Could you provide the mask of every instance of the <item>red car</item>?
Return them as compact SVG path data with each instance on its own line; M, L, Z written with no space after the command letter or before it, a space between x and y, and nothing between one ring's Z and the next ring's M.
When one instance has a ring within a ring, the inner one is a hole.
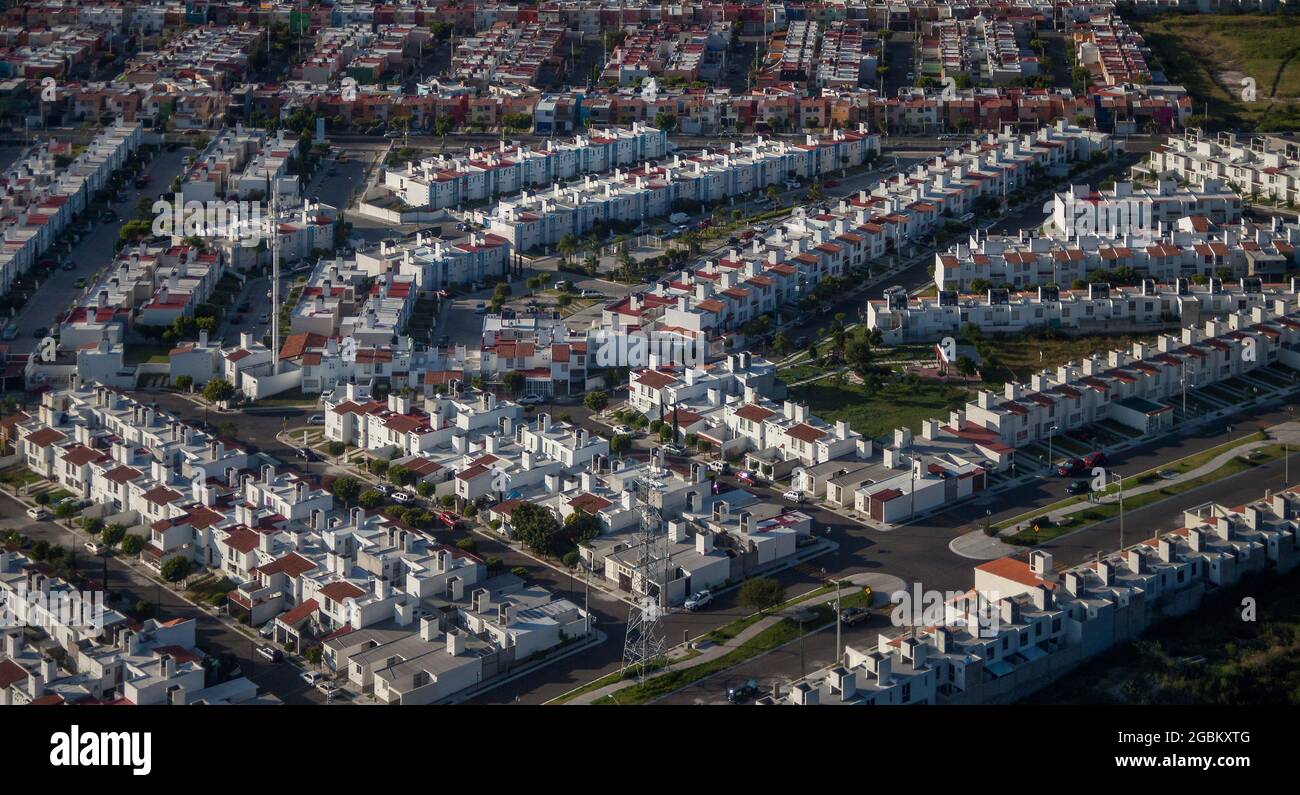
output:
M449 511L441 511L438 516L439 520L450 529L456 529L461 521L458 515Z
M735 475L737 479L750 485L757 486L762 484L762 479L754 473L749 471L743 471Z
M824 181L824 186L828 188L833 188L839 186L839 182L833 179L829 179Z
M1059 464L1056 470L1059 476L1068 476L1077 474L1085 468L1085 464L1083 460L1075 458Z
M1104 453L1100 451L1094 451L1083 458L1083 465L1087 468L1091 468L1105 463L1106 457Z

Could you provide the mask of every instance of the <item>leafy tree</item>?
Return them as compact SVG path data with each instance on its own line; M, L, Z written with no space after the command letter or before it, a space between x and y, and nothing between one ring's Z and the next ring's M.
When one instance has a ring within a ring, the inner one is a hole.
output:
M631 441L630 437L624 434L615 434L610 440L609 446L612 454L620 455L628 451L631 446Z
M576 544L592 539L600 535L602 528L599 518L582 510L578 509L565 520L565 531L571 541Z
M365 490L358 496L357 501L360 506L368 511L376 508L383 503L384 497L380 492L372 489Z
M169 582L177 582L188 576L191 570L191 563L189 559L181 556L173 556L164 562L161 568L161 574L164 579Z
M192 376L186 375L181 375L174 379L174 384L177 389L186 392L190 391L193 385L193 380Z
M121 541L120 549L123 553L129 555L138 555L143 549L144 545L144 541L142 537L137 535L127 535Z
M525 379L522 373L516 370L513 370L506 373L502 376L502 385L511 396L517 396L521 394L525 385Z
M608 404L608 396L604 391L598 390L588 392L584 398L584 405L593 412L603 411Z
M342 477L333 481L330 487L332 494L346 505L351 505L359 496L361 489L358 481L350 477Z
M425 481L418 484L417 488L417 492L421 497L428 498L432 497L436 489L435 485L431 482Z
M781 603L784 597L784 590L778 581L772 578L762 577L748 580L741 587L738 593L738 600L742 606L755 610L761 613Z
M123 542L126 536L126 526L115 523L107 526L102 533L101 540L106 546L112 548Z
M223 379L213 379L204 386L203 393L204 398L211 402L219 402L229 400L234 397L235 391L234 387L227 381Z
M104 525L101 519L90 517L85 517L82 522L83 530L92 535L97 535L103 530Z
M511 514L511 522L514 528L516 537L535 553L548 555L553 549L561 526L549 509L533 503L522 503L514 508Z
M389 465L387 473L387 479L392 483L400 487L406 485L413 478L413 474L403 466L397 464Z

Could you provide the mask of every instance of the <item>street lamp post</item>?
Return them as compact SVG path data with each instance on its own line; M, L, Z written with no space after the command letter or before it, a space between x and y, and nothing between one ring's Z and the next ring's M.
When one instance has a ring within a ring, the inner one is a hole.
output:
M1059 430L1059 426L1054 424L1048 427L1049 434L1048 437L1048 443L1049 449L1047 461L1047 467L1049 474L1052 466L1053 455L1052 454L1052 442L1055 432Z
M1123 481L1122 476L1117 473L1108 473L1108 477L1119 484L1119 493L1118 491L1120 510L1120 551L1122 552L1125 547L1124 518L1123 485Z

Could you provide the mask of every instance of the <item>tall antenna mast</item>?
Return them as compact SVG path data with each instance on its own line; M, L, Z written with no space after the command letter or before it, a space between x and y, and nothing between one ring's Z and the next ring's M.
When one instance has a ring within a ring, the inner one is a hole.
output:
M280 340L279 320L280 316L280 299L279 295L280 281L280 266L278 224L278 187L273 184L268 169L267 176L267 184L270 195L270 213L269 224L270 228L272 265L271 270L271 333L272 341L271 352L273 367L273 375L278 375L280 370L279 360Z
M638 555L632 583L635 600L629 611L624 647L623 662L624 669L635 668L638 682L644 682L650 664L665 654L665 638L660 619L667 610L667 539L660 514L651 502L651 493L663 487L659 480L659 450L652 451L648 471L635 479L635 488L641 504L639 529L633 542ZM651 593L651 583L661 571L665 576L659 585L658 594ZM636 594L638 586L643 593Z

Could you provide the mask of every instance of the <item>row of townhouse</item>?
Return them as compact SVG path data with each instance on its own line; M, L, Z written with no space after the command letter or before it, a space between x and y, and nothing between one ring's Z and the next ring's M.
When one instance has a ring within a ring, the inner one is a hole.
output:
M878 442L863 437L844 422L828 423L810 413L805 405L774 401L775 384L768 364L748 362L744 352L710 368L662 366L630 372L628 405L673 428L677 439L697 438L726 459L742 459L746 468L769 480L790 480L792 487L808 496L869 515L877 521L893 523L969 496L985 488L989 472L1007 468L1012 451L989 434L962 432L933 420L925 422L919 438L906 428L895 429L893 439Z
M871 192L861 191L831 207L799 208L778 227L751 236L747 245L654 285L648 292L630 295L604 308L601 327L612 332L635 329L681 340L675 351L708 349L708 343L764 314L769 314L802 298L821 281L863 267L910 242L921 240L939 225L969 213L981 197L994 198L1025 184L1033 172L1060 173L1072 162L1088 159L1110 140L1104 135L1068 129L1061 125L1022 139L1008 132L972 143L970 148L946 153L882 182Z
M1168 283L1180 278L1219 276L1226 269L1233 277L1252 276L1277 280L1291 270L1300 227L1276 219L1265 225L1243 221L1241 199L1234 193L1213 184L1203 191L1177 189L1171 182L1162 182L1157 190L1133 189L1129 183L1119 183L1110 191L1096 191L1081 185L1054 197L1051 216L1044 235L1023 230L1016 236L993 236L977 231L967 240L935 254L935 283L941 291L968 290L976 283L1023 288L1038 285L1072 285L1099 272L1130 271L1137 277Z
M503 200L490 209L473 211L473 219L520 251L553 246L567 235L582 236L599 223L635 223L667 214L682 202L708 204L756 191L793 179L808 179L869 161L879 153L879 138L873 135L836 131L824 138L809 136L805 143L793 144L761 138L749 145L733 145L721 153L704 152L688 157L676 156L656 166L645 165L625 173L617 168L611 177L595 179L589 176L575 186L555 184L551 190L535 194L525 191L517 198Z
M0 551L0 592L10 605L19 607L40 605L39 615L8 614L0 656L0 705L180 705L279 704L277 697L259 693L258 685L241 675L212 685L204 661L209 655L197 645L195 619L147 620L135 626L118 612L101 606L99 616L76 627L61 619L55 601L63 597L75 604L88 597L64 581L41 574L42 565L18 552ZM85 611L96 610L88 601Z
M273 466L261 465L261 458L206 435L164 413L96 383L82 388L45 392L38 415L18 424L18 450L25 466L69 492L74 499L90 503L81 514L121 524L146 541L141 560L158 570L170 557L183 556L195 564L210 567L219 565L219 530L234 525L288 528L303 525L316 510L330 511L333 497L297 475L277 473Z
M436 395L421 400L423 407L415 405L416 398L391 393L385 401L372 399L368 387L350 382L340 384L322 398L325 411L325 433L328 440L347 443L368 450L393 452L412 455L426 453L440 448L451 449L455 445L465 448L468 442L484 434L495 434L508 422L517 422L522 414L522 407L510 401L499 401L490 393Z
M568 141L549 140L540 148L502 141L499 147L481 150L472 148L464 155L431 157L413 161L400 167L385 170L384 185L410 207L451 208L469 202L491 200L499 196L582 176L607 172L621 166L635 165L667 156L671 152L667 132L638 122L627 128L593 129Z
M1093 84L1109 86L1132 83L1149 83L1152 79L1146 56L1149 51L1142 37L1117 16L1107 13L1102 16L1097 16L1074 28L1072 32L1077 63L1089 71Z
M44 142L33 147L0 174L0 232L4 233L0 247L0 291L7 291L17 277L28 272L62 234L108 184L112 174L122 168L141 143L142 129L139 125L118 122L102 131L79 152L70 144Z
M1170 403L1184 390L1202 387L1277 363L1294 369L1297 362L1292 347L1300 338L1300 315L1292 302L1278 298L1272 306L1260 305L1181 330L1181 336L1161 335L1154 345L1143 342L1134 343L1130 351L1114 350L1036 374L1029 384L1007 383L1002 397L983 389L961 412L953 412L952 425L977 427L995 436L1002 444L1019 447L1108 417L1143 433L1169 430L1174 416Z
M1300 495L1291 488L1234 508L1209 503L1183 512L1178 529L1158 533L1131 546L1058 571L1051 554L1037 549L1024 557L1004 557L974 566L974 588L935 599L933 609L902 611L902 623L908 634L880 633L874 646L848 646L833 666L795 683L788 692L761 697L760 704L965 704L1013 702L1038 691L1090 659L1139 638L1149 627L1169 617L1195 613L1209 595L1239 585L1247 576L1261 573L1286 574L1300 562L1297 536ZM919 601L920 587L891 596L897 606Z
M486 283L503 277L510 265L512 252L507 240L494 234L471 233L462 239L450 242L417 232L415 236L406 241L380 241L377 246L356 252L355 265L371 278L386 272L413 278L417 289L424 292L444 290L454 286Z
M388 346L402 334L414 311L418 289L414 276L385 271L371 279L365 271L340 261L321 258L311 273L297 305L291 312L290 330L294 333L310 333L325 337L352 338L357 346Z
M1263 197L1289 205L1300 203L1300 149L1294 141L1274 136L1238 136L1233 133L1221 133L1213 139L1198 129L1189 129L1180 137L1171 136L1162 144L1152 149L1145 162L1135 167L1135 172L1146 174L1153 178L1172 177L1202 189L1209 180L1225 184L1240 194Z
M455 78L483 85L491 84L530 85L538 81L546 69L560 67L566 53L563 47L568 32L564 27L536 21L513 24L502 21L474 36L459 40L452 55L451 74Z
M1052 329L1071 334L1146 332L1177 326L1199 326L1206 320L1261 306L1296 306L1300 300L1298 283L1265 283L1261 279L1248 277L1235 284L1226 284L1212 276L1201 286L1182 278L1164 286L1145 278L1137 288L1092 282L1083 290L1061 290L1041 285L1034 291L1013 293L1001 288L990 288L984 295L943 291L935 297L912 298L900 292L867 302L865 324L870 329L880 329L885 345L940 341L945 336L957 336L969 326L988 336Z
M251 57L265 36L264 30L251 25L207 25L201 23L159 43L157 48L138 53L129 60L118 80L126 84L151 84L161 78L199 80L214 88L227 89L244 81L248 75Z
M225 128L215 135L204 150L197 156L182 179L180 196L184 202L197 201L210 202L228 199L269 201L274 192L282 200L296 200L300 194L300 179L292 170L292 163L298 159L299 139L281 129L273 133L237 124L234 128Z
M271 228L278 239L281 265L320 256L335 249L337 222L340 216L338 208L310 199L286 199L277 206L278 216L271 219L271 208L265 204L245 205L239 211L248 215L249 220L234 227L232 232L226 234L206 232L208 247L223 255L229 267L244 271L254 270L270 263L272 249L270 240ZM184 235L173 234L173 243L182 242Z

